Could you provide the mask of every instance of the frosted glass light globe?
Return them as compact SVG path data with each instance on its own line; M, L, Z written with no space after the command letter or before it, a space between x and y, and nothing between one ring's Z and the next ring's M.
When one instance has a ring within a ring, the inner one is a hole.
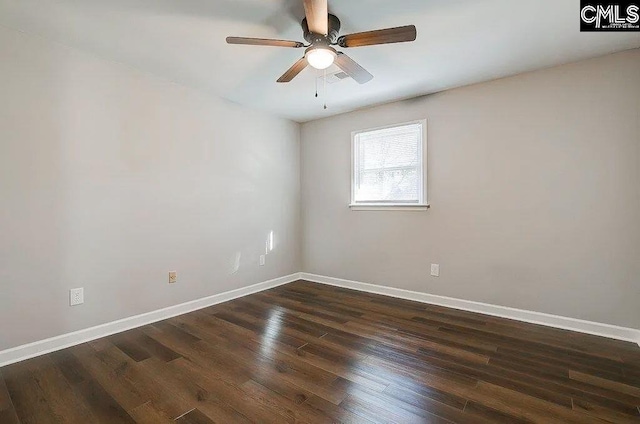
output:
M333 49L329 48L321 47L316 47L318 48L313 48L308 51L305 56L309 65L316 69L321 70L327 69L329 67L333 64L336 57L336 53Z

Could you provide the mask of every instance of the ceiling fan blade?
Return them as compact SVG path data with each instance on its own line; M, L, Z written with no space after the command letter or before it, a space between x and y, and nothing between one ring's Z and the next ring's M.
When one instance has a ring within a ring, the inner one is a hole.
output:
M340 46L345 48L350 47L358 47L383 44L406 42L416 41L417 35L417 31L414 25L386 29L370 31L352 34L339 37L337 42Z
M306 68L308 64L306 59L304 57L300 59L288 70L276 81L279 83L287 83L293 80L300 72Z
M335 64L343 71L360 84L367 83L373 79L373 75L372 75L356 62L348 56L342 52L338 52L335 60Z
M237 37L227 37L225 41L229 44L249 45L264 46L285 47L296 48L300 48L305 46L302 42L284 40L266 39L257 38Z
M327 0L304 0L304 6L307 22L310 32L323 35L328 35L328 4Z

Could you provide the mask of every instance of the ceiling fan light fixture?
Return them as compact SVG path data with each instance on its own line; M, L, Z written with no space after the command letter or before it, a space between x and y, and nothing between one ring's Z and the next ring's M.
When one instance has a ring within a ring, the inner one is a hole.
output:
M336 51L332 47L326 46L313 46L306 50L305 57L309 65L316 69L321 70L327 69L333 64L335 60L337 55Z

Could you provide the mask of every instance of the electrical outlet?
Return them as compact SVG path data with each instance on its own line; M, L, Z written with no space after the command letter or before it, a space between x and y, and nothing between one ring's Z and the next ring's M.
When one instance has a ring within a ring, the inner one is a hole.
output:
M440 271L440 265L438 264L431 264L431 276L438 277L439 277Z
M177 271L170 271L169 274L169 284L172 284L177 283Z
M260 255L260 266L264 266L266 261L266 256L264 255Z
M70 301L70 306L76 306L84 303L84 297L83 288L77 288L75 289L71 289L69 293L70 297L69 299Z

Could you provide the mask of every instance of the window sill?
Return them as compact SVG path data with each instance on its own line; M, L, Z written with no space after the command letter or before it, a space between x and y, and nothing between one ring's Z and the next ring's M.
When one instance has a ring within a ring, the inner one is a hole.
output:
M431 208L429 204L350 204L349 206L352 211L425 211Z

